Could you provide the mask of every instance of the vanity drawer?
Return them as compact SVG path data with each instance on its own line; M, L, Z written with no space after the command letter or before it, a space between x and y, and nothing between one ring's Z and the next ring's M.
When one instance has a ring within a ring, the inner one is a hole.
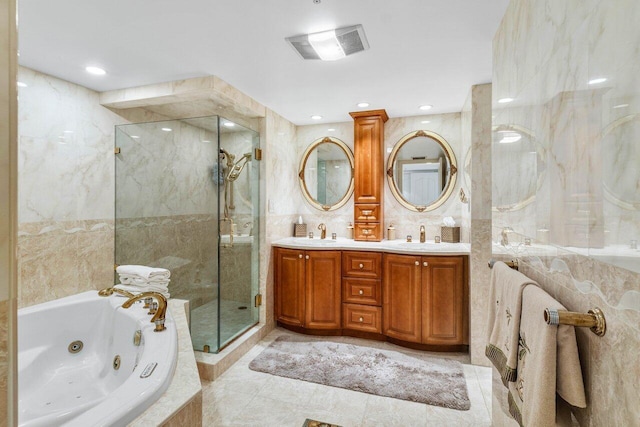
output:
M353 304L343 304L343 328L368 332L378 333L382 333L382 311L381 307L369 306Z
M382 227L380 223L354 223L354 240L361 241L382 241Z
M344 277L342 281L343 298L342 301L348 303L371 305L380 306L382 302L381 293L381 281L374 279L348 278Z
M381 278L382 258L382 254L377 252L366 252L344 251L342 253L342 270L343 276L346 276L360 278L379 279Z
M379 213L380 205L378 204L357 204L354 206L355 212L355 221L363 221L378 222L380 219Z

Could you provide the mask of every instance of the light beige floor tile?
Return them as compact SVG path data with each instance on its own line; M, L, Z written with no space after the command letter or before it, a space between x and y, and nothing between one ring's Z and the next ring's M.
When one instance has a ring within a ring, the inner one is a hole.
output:
M297 405L301 407L307 406L317 390L320 385L314 383L266 374L269 377L266 383L257 394L257 398L272 398L280 401Z
M427 405L419 403L372 395L368 397L362 425L365 426L421 426L426 425L426 409Z
M312 409L347 416L349 420L357 419L361 421L365 413L367 401L370 395L354 391L333 387L319 385L314 395L306 407Z
M228 426L286 426L301 427L306 417L347 427L374 426L490 426L490 420L486 402L485 376L489 378L488 391L491 391L490 374L469 365L464 365L464 371L472 407L470 411L459 411L391 398L370 395L353 391L275 376L250 370L248 364L279 336L302 336L282 329L276 329L246 354L216 381L203 385L203 425ZM335 337L328 340L397 351L420 358L426 356L450 358L468 364L468 355L427 353L408 349L385 343L346 337Z
M229 421L228 425L241 427L246 426L255 427L260 426L297 427L301 427L304 420L299 412L299 406L298 405L273 399L258 397L254 397L241 413L234 417Z
M491 414L492 385L491 368L478 366L474 366L478 377L478 380L489 414Z

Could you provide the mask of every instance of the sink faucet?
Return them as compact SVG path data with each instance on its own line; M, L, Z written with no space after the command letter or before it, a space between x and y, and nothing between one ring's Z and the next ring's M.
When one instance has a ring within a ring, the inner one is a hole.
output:
M420 228L420 243L425 243L426 239L426 233L424 225L421 225Z
M108 288L106 288L99 291L98 292L99 296L105 297L110 296L115 293L118 294L122 295L128 298L133 298L135 295L128 291L112 287Z
M134 303L139 300L143 300L147 298L156 298L158 305L158 307L150 321L155 324L154 332L159 332L166 329L164 325L167 305L167 301L165 297L160 293L156 292L144 292L130 298L122 304L122 308L128 309Z
M508 233L515 231L510 227L504 227L501 232L501 245L506 247L507 246L509 245Z
M318 229L321 230L321 239L325 239L326 237L326 226L324 223L320 223L318 226Z

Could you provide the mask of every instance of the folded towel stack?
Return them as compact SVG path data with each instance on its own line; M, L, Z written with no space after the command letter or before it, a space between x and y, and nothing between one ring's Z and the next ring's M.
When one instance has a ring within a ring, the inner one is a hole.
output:
M121 283L114 286L117 288L131 292L157 292L162 294L167 298L171 297L168 290L168 285L170 281L170 271L163 268L156 268L138 265L122 265L117 267L116 271L118 274Z

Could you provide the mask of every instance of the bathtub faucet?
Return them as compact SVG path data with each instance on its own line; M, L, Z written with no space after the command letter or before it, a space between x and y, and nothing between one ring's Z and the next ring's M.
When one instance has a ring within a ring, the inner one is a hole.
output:
M131 297L123 303L122 308L128 309L134 303L139 300L143 300L147 298L155 298L159 306L150 321L156 325L154 331L157 332L163 331L165 328L164 324L167 305L167 301L165 297L160 293L156 292L144 292L137 295Z
M135 296L135 295L125 290L119 289L120 288L109 287L111 288L106 288L99 291L98 292L99 296L105 297L110 296L115 293L118 294L122 295L128 298L131 298Z

